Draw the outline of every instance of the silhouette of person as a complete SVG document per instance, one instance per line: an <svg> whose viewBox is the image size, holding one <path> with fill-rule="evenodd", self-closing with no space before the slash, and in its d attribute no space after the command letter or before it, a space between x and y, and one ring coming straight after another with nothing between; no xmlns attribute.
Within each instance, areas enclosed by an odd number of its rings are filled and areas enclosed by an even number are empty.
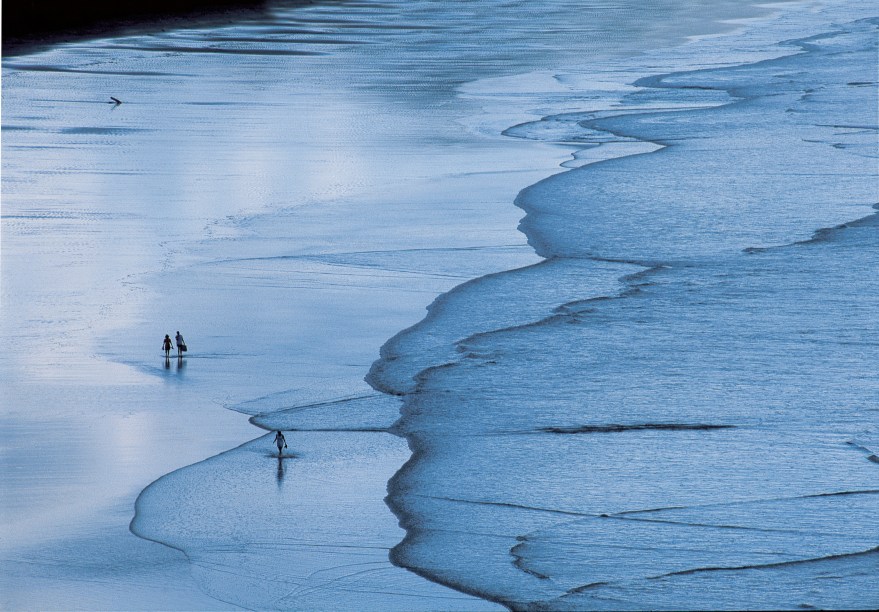
<svg viewBox="0 0 879 612"><path fill-rule="evenodd" d="M284 436L281 431L277 431L274 440L275 444L277 445L279 458L282 454L282 449L287 448L287 444Z"/></svg>
<svg viewBox="0 0 879 612"><path fill-rule="evenodd" d="M178 330L175 337L178 353L178 357L182 358L182 353L187 350L185 342L182 336Z"/></svg>
<svg viewBox="0 0 879 612"><path fill-rule="evenodd" d="M163 349L165 353L166 359L168 359L172 348L172 342L168 334L166 334L163 341Z"/></svg>

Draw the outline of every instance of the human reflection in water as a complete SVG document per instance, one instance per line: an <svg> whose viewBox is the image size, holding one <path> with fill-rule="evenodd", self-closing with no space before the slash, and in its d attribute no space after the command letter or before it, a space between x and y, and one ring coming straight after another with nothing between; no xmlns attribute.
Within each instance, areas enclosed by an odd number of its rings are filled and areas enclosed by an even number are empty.
<svg viewBox="0 0 879 612"><path fill-rule="evenodd" d="M285 471L284 464L284 459L280 455L277 459L277 470L276 477L279 488L282 484L284 476Z"/></svg>
<svg viewBox="0 0 879 612"><path fill-rule="evenodd" d="M170 370L171 366L170 359L168 356L166 356L164 362L164 366L166 370Z"/></svg>
<svg viewBox="0 0 879 612"><path fill-rule="evenodd" d="M178 374L182 372L186 366L186 362L182 357L178 357L177 362L176 368L178 372Z"/></svg>

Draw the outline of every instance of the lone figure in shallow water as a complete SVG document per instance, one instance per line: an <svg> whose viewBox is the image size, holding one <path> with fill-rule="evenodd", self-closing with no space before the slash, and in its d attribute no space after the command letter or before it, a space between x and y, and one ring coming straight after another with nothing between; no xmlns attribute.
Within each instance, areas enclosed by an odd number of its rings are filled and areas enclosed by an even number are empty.
<svg viewBox="0 0 879 612"><path fill-rule="evenodd" d="M277 431L274 441L277 446L279 459L281 457L283 448L287 448L287 444L284 436L281 431Z"/></svg>
<svg viewBox="0 0 879 612"><path fill-rule="evenodd" d="M163 341L163 349L165 353L167 359L169 358L172 347L172 342L168 334L166 334Z"/></svg>

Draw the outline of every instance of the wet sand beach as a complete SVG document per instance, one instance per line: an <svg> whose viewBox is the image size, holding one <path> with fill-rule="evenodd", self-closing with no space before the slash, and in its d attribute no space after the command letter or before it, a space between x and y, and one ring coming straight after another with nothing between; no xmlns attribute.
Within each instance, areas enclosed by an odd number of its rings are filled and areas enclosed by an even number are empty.
<svg viewBox="0 0 879 612"><path fill-rule="evenodd" d="M505 366L522 382L493 394L525 402L527 416L554 376L536 377L503 361L507 351L541 360L556 353L539 342L494 346L487 332L518 329L559 314L559 307L626 291L649 257L615 257L614 230L585 269L541 257L560 243L538 242L537 205L566 206L563 193L611 193L604 183L581 183L526 203L530 219L519 231L523 189L586 163L656 150L658 145L599 126L643 78L680 70L743 64L786 54L775 43L803 34L795 20L730 44L710 42L772 12L739 2L712 3L710 13L670 0L655 8L621 0L599 8L578 3L440 2L275 3L224 22L141 22L135 30L101 29L98 38L18 49L3 59L2 337L12 349L0 356L3 490L0 607L8 609L502 609L500 603L540 601L561 552L538 541L509 546L508 519L554 542L557 521L523 519L510 504L495 515L485 508L506 502L507 475L491 450L518 417L489 434L454 429L482 411L453 416L496 381L487 374ZM429 464L412 457L423 435L439 447L450 439L466 462ZM729 102L727 93L707 86L672 104L708 108ZM452 396L461 391L461 402L431 422L416 399ZM190 349L184 358L165 361L160 342L180 329ZM470 382L424 387L454 371L461 359L474 373ZM437 516L436 532L452 537L429 551L416 541ZM418 487L412 474L436 468L438 492ZM272 431L285 430L289 449L278 459ZM504 597L524 571L530 563L520 599ZM463 578L468 574L497 588L488 595ZM569 225L574 245L594 224ZM565 460L549 452L536 466ZM582 427L548 420L543 427ZM661 104L647 94L644 109ZM472 478L486 487L468 490Z"/></svg>

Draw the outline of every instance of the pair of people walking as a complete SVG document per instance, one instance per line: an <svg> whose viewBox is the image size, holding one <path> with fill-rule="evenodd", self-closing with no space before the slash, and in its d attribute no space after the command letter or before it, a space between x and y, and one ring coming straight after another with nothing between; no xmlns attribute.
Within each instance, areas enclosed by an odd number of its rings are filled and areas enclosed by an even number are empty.
<svg viewBox="0 0 879 612"><path fill-rule="evenodd" d="M179 331L176 332L175 340L179 358L182 358L183 354L187 349L185 342ZM172 342L170 337L166 333L163 343L163 349L167 359L170 355L170 352L172 348Z"/></svg>

